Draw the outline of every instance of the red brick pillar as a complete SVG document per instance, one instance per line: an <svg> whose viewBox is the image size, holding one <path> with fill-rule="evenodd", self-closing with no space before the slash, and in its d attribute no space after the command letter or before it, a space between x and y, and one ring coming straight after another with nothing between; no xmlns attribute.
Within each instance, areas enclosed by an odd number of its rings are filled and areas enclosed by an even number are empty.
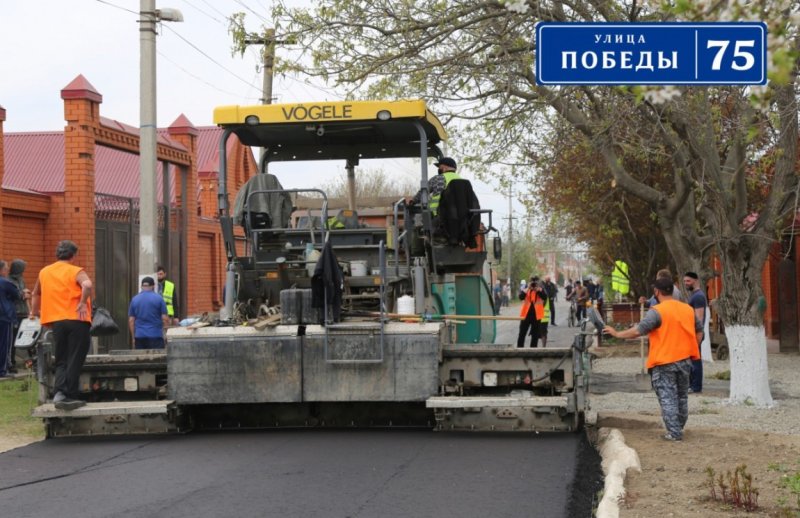
<svg viewBox="0 0 800 518"><path fill-rule="evenodd" d="M65 119L67 123L64 133L65 153L64 188L64 199L53 212L50 219L50 235L54 236L56 242L62 239L71 239L79 246L79 255L76 263L83 267L93 280L95 271L95 215L94 211L95 175L95 130L100 124L99 105L102 101L102 95L80 74L61 91L61 97L64 101ZM50 248L55 251L55 241Z"/></svg>
<svg viewBox="0 0 800 518"><path fill-rule="evenodd" d="M196 313L208 305L208 301L198 300L197 290L193 288L190 275L193 269L187 265L196 265L199 261L208 260L202 254L199 243L198 232L198 215L197 192L198 181L197 166L197 145L198 131L182 113L168 128L170 139L183 145L192 158L185 177L187 200L180 199L183 191L183 175L176 175L175 184L178 204L183 210L186 220L186 235L182 237L185 239L187 253L182 268L187 274L181 277L188 279L187 285L179 288L185 290L187 305L183 312L187 315Z"/></svg>
<svg viewBox="0 0 800 518"><path fill-rule="evenodd" d="M4 135L3 124L6 119L6 110L0 105L0 191L2 190L2 186L4 175L5 162L4 161ZM4 237L3 212L3 206L1 202L0 205L0 257L5 257L6 253L4 246L5 241ZM3 200L0 195L0 202Z"/></svg>

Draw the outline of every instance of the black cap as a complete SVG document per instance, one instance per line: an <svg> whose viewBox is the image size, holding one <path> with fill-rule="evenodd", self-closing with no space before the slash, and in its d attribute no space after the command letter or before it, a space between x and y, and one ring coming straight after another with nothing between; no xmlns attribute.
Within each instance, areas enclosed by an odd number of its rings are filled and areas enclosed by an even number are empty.
<svg viewBox="0 0 800 518"><path fill-rule="evenodd" d="M154 286L155 282L153 278L149 276L142 278L141 286Z"/></svg>
<svg viewBox="0 0 800 518"><path fill-rule="evenodd" d="M434 163L435 166L444 165L451 167L454 169L458 168L457 167L456 161L452 158L448 157L444 157Z"/></svg>

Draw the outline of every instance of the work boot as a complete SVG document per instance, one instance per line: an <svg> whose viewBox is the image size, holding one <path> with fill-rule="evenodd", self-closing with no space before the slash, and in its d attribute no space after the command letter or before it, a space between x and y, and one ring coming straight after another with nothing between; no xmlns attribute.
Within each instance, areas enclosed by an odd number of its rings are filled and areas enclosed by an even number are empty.
<svg viewBox="0 0 800 518"><path fill-rule="evenodd" d="M61 410L71 411L86 405L85 401L67 398L61 400L54 403L55 408Z"/></svg>

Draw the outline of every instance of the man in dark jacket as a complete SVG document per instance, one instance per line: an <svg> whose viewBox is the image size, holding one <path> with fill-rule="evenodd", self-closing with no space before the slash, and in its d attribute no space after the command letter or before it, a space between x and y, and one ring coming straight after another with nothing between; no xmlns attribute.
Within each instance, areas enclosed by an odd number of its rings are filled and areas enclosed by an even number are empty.
<svg viewBox="0 0 800 518"><path fill-rule="evenodd" d="M553 283L550 276L545 276L544 287L551 305L549 306L550 314L550 325L556 326L555 300L558 293L558 289L555 283Z"/></svg>
<svg viewBox="0 0 800 518"><path fill-rule="evenodd" d="M19 328L23 319L27 318L30 311L29 302L31 296L31 292L26 286L23 276L26 266L26 262L21 259L14 259L11 263L8 279L16 286L21 297L16 303L16 321L14 325L12 337L16 337ZM9 358L10 362L9 373L17 373L16 362L16 353L13 338L12 340L11 352Z"/></svg>
<svg viewBox="0 0 800 518"><path fill-rule="evenodd" d="M331 320L335 323L339 321L341 312L343 288L343 275L329 239L323 248L312 277L312 307L319 309L320 319L320 323L325 324ZM326 307L329 314L323 313Z"/></svg>
<svg viewBox="0 0 800 518"><path fill-rule="evenodd" d="M8 376L9 355L13 341L13 327L16 320L16 303L21 297L17 288L7 277L9 273L9 265L4 261L0 260L0 378Z"/></svg>

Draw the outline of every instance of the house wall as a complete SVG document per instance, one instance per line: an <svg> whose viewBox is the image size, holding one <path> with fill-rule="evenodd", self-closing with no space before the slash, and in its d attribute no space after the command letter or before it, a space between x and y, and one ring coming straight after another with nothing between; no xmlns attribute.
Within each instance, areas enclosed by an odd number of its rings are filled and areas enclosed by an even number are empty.
<svg viewBox="0 0 800 518"><path fill-rule="evenodd" d="M96 144L130 151L138 149L138 135L100 125L100 105L103 97L81 76L61 92L64 101L65 129L64 193L44 194L23 192L11 189L0 189L0 259L9 260L20 257L28 262L24 280L32 287L41 268L54 261L55 248L59 240L72 239L79 247L78 263L93 279L95 271L94 156ZM167 160L186 169L186 184L187 200L178 199L178 203L186 208L187 224L185 270L186 286L177 288L185 290L187 303L184 316L200 314L207 311L217 311L221 305L226 260L217 216L216 178L210 179L204 187L214 186L207 197L201 196L198 204L197 189L200 180L197 173L197 131L185 117L181 117L169 129L170 139L178 144L175 148L158 143L158 160ZM229 187L232 197L256 169L251 150L235 141L229 168ZM0 106L0 186L5 169L2 123L6 120L6 111ZM173 279L181 278L177 272L171 272Z"/></svg>

